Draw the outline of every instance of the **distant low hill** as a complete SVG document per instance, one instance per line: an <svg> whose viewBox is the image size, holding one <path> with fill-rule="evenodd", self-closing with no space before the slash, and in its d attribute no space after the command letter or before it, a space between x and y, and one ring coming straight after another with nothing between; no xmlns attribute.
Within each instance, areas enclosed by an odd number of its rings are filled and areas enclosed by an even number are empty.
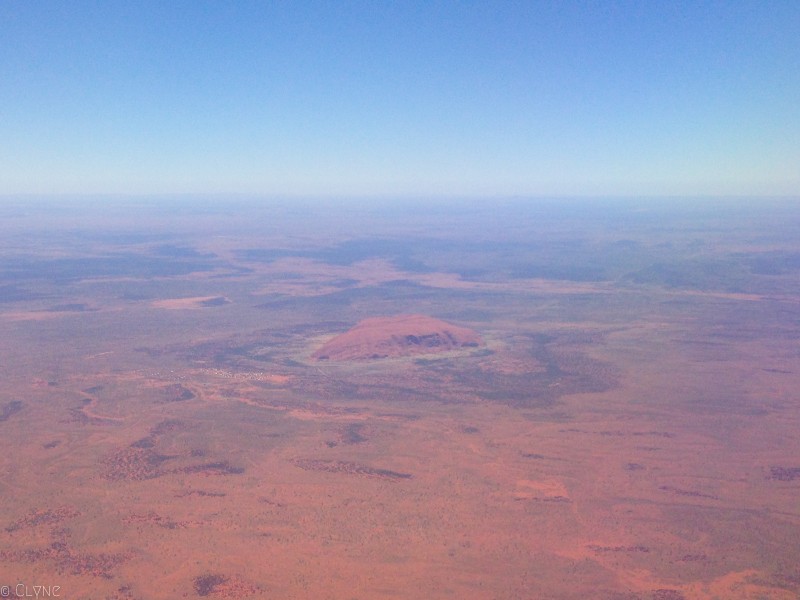
<svg viewBox="0 0 800 600"><path fill-rule="evenodd" d="M333 338L316 351L312 356L318 360L364 360L397 357L444 352L462 348L480 346L483 342L477 333L469 329L453 325L435 318L423 315L398 315L400 316L368 318L362 321L346 332Z"/></svg>

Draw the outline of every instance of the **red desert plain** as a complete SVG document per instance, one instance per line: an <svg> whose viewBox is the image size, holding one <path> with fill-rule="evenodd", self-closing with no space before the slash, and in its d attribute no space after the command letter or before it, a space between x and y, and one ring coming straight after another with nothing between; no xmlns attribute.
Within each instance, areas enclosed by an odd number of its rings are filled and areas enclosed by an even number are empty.
<svg viewBox="0 0 800 600"><path fill-rule="evenodd" d="M4 205L0 210L0 363L3 375L0 405L0 584L7 595L47 591L71 600L224 599L405 599L790 600L800 597L800 246L797 208L787 204L734 205L597 202L579 206L543 202L451 207L343 207L321 204L150 205L142 202L110 206Z"/></svg>

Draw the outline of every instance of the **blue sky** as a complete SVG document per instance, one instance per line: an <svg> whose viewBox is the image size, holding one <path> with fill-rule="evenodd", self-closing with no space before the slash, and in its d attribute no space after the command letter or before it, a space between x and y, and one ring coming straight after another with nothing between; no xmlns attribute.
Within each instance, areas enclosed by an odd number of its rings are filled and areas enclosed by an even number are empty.
<svg viewBox="0 0 800 600"><path fill-rule="evenodd" d="M759 1L413 2L81 1L6 0L0 4L0 194L106 194L219 193L278 195L798 195L800 181L800 1Z"/></svg>

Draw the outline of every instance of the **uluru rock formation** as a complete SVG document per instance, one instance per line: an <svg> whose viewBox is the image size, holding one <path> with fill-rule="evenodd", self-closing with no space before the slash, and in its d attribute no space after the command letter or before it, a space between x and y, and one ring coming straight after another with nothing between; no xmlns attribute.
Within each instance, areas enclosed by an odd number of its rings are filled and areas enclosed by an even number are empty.
<svg viewBox="0 0 800 600"><path fill-rule="evenodd" d="M330 340L314 353L313 357L318 360L359 360L385 358L435 353L482 345L482 340L477 333L469 329L456 326L432 317L421 315L402 315L390 317L378 317L365 319L346 332Z"/></svg>

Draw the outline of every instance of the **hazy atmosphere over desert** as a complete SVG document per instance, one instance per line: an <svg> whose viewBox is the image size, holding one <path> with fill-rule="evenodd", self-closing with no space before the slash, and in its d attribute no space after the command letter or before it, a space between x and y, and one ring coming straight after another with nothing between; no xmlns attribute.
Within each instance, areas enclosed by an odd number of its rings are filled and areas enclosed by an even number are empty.
<svg viewBox="0 0 800 600"><path fill-rule="evenodd" d="M797 2L316 2L10 2L0 3L0 598L280 600L791 600L800 598L800 13Z"/></svg>

